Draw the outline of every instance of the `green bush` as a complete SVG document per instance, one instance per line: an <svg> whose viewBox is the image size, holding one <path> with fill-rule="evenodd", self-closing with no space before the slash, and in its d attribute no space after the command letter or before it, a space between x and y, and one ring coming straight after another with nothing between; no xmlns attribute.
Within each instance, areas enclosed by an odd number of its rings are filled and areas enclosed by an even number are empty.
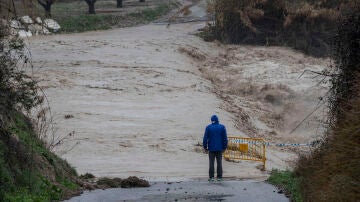
<svg viewBox="0 0 360 202"><path fill-rule="evenodd" d="M286 192L286 194L291 196L291 200L297 202L302 202L303 200L301 195L300 184L300 178L295 176L293 172L289 171L286 171L272 170L271 174L267 181L272 184L275 185Z"/></svg>

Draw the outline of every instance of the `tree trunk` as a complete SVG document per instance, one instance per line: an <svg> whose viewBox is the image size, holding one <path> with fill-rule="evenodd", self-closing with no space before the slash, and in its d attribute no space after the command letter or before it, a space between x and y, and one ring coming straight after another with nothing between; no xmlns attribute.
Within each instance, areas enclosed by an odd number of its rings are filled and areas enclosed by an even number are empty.
<svg viewBox="0 0 360 202"><path fill-rule="evenodd" d="M117 0L117 8L122 8L123 6L123 2L122 1L124 0Z"/></svg>
<svg viewBox="0 0 360 202"><path fill-rule="evenodd" d="M95 2L91 1L88 5L89 7L89 14L95 14Z"/></svg>
<svg viewBox="0 0 360 202"><path fill-rule="evenodd" d="M51 16L51 4L47 4L44 8L45 10L45 17L46 17L50 18Z"/></svg>
<svg viewBox="0 0 360 202"><path fill-rule="evenodd" d="M51 0L44 1L38 0L38 3L44 8L45 12L45 17L49 18L50 16L51 18L51 7L54 1L49 1Z"/></svg>

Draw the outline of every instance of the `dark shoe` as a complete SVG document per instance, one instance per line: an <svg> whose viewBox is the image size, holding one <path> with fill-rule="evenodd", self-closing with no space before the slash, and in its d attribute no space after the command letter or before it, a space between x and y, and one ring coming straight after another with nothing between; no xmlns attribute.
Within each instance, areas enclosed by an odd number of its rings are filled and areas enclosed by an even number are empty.
<svg viewBox="0 0 360 202"><path fill-rule="evenodd" d="M208 181L210 182L214 182L214 178L209 178Z"/></svg>
<svg viewBox="0 0 360 202"><path fill-rule="evenodd" d="M219 182L224 180L221 178L217 178L217 182L218 180Z"/></svg>

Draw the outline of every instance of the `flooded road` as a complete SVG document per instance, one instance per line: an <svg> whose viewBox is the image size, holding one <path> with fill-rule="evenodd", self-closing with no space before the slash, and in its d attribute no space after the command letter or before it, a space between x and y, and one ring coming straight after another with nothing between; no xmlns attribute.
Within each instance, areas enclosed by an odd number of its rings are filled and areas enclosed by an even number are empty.
<svg viewBox="0 0 360 202"><path fill-rule="evenodd" d="M29 42L36 76L45 90L53 113L57 136L62 136L72 133L71 137L55 148L55 152L71 163L80 174L88 172L97 176L126 177L133 175L151 180L180 180L207 177L208 157L197 145L202 139L205 127L210 123L210 116L216 113L227 128L228 136L251 136L246 125L239 125L239 106L252 117L252 122L244 123L256 128L263 134L274 129L265 125L273 119L272 110L266 110L267 104L262 104L261 96L237 96L232 105L215 91L211 78L217 78L220 83L225 81L224 89L231 87L265 85L264 82L287 82L285 89L290 100L285 103L289 110L294 97L305 95L310 104L318 95L315 90L309 91L316 81L295 79L307 68L319 71L324 68L323 63L302 63L298 65L293 62L309 61L303 54L285 48L273 47L256 48L249 46L226 46L206 42L193 34L200 28L204 27L204 21L192 23L176 24L170 26L155 24L136 27L83 33L33 37ZM259 171L259 163L244 161L238 163L224 161L224 176L239 178L255 178L264 179L268 176L268 172ZM296 158L296 154L288 150L269 148L267 152L267 170L288 168ZM294 139L280 133L277 127L275 132L282 134L272 139L280 141ZM306 133L299 135L297 140L305 141L313 139ZM195 58L189 57L184 50L194 50ZM294 117L299 112L288 110L285 115ZM279 59L280 54L285 52L289 53L284 61ZM223 52L233 54L231 58L225 58ZM204 54L205 62L198 59ZM296 121L302 120L303 116L297 116ZM276 106L276 111L281 111L281 106ZM222 64L224 59L227 63Z"/></svg>
<svg viewBox="0 0 360 202"><path fill-rule="evenodd" d="M169 30L164 26L152 25L114 30L33 38L31 42L34 65L43 67L37 73L50 101L58 135L65 135L72 131L76 132L72 138L56 148L56 152L71 163L81 173L89 172L99 176L114 176L125 177L131 175L153 178L187 178L207 176L208 160L206 154L196 152L195 144L201 141L205 127L209 123L211 114L219 114L220 122L226 125L229 135L241 135L242 133L234 127L233 115L220 108L222 101L211 92L211 83L202 77L199 71L190 58L178 51L179 47L184 45L195 46L217 54L213 44L204 43L201 39L189 33L199 28L203 24L191 23L171 26ZM243 177L257 177L267 175L254 168L257 164L244 162L239 170L239 163L225 163L225 175ZM65 115L70 115L74 117L66 120Z"/></svg>

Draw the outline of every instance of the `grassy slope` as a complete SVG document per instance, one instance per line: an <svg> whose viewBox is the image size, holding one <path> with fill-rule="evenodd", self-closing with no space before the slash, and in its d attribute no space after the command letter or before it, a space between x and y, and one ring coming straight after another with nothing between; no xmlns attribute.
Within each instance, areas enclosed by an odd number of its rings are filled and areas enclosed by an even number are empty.
<svg viewBox="0 0 360 202"><path fill-rule="evenodd" d="M81 0L70 0L68 1L57 1L52 5L51 10L52 18L58 22L62 28L60 32L67 33L80 32L98 30L103 30L110 29L114 27L128 27L151 22L168 13L179 5L176 0L157 0L141 2L137 0L129 0L123 1L123 8L116 8L116 0L107 0L97 1L95 5L96 15L87 15L88 7L85 1ZM38 17L45 18L44 13L44 9L35 1L30 6L21 1L15 1L16 12L12 11L12 13L16 13L16 16L21 16L28 15L32 17ZM9 13L3 9L10 6L1 4L4 6L0 6L0 12ZM12 14L5 16L7 17L12 15Z"/></svg>
<svg viewBox="0 0 360 202"><path fill-rule="evenodd" d="M34 134L32 130L31 125L25 116L18 112L13 112L9 114L13 122L7 130L0 129L0 201L51 201L66 198L75 193L78 193L81 189L76 183L77 175L75 170L69 166L66 162L50 152L38 138Z"/></svg>
<svg viewBox="0 0 360 202"><path fill-rule="evenodd" d="M115 26L118 27L122 27L133 26L137 24L146 23L154 20L161 16L167 14L172 8L166 4L162 4L154 8L147 8L143 10L128 14L124 15L102 14L91 15L83 14L73 16L61 17L54 17L62 27L61 31L67 33L76 32L80 32L96 30L104 30L109 29Z"/></svg>
<svg viewBox="0 0 360 202"><path fill-rule="evenodd" d="M67 33L109 29L113 27L127 27L150 22L166 14L174 8L177 7L175 1L168 1L158 0L149 5L146 3L133 2L134 5L126 5L131 2L124 3L124 7L120 9L116 9L116 1L100 1L95 4L96 9L100 12L94 15L90 15L86 13L88 7L84 1L64 2L57 2L53 5L52 16L62 27L61 31ZM38 13L43 13L42 8L38 8Z"/></svg>

